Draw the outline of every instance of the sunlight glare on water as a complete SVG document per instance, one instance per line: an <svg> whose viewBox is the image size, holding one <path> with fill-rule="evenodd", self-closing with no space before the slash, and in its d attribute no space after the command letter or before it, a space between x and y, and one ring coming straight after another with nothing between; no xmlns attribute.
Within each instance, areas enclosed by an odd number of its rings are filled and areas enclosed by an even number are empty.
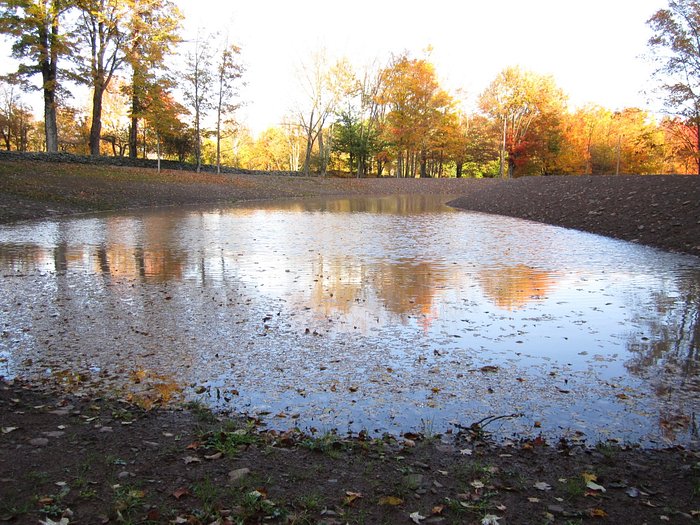
<svg viewBox="0 0 700 525"><path fill-rule="evenodd" d="M524 414L493 426L500 435L544 435L642 441L648 444L691 443L697 436L700 269L697 259L579 232L503 217L457 211L444 205L448 197L401 196L254 204L222 209L173 209L45 221L0 227L0 261L3 322L0 344L0 375L55 379L74 388L153 394L145 383L178 384L188 398L200 397L217 407L260 415L272 426L400 433L425 427L437 432L497 415Z"/></svg>

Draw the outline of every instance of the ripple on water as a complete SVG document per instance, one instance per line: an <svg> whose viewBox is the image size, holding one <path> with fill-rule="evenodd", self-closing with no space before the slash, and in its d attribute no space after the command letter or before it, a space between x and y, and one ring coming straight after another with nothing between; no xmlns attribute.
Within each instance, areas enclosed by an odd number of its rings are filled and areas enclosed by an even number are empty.
<svg viewBox="0 0 700 525"><path fill-rule="evenodd" d="M0 340L0 375L49 376L71 388L123 391L156 402L180 390L186 397L201 397L214 406L263 415L268 425L396 433L423 429L438 432L493 416L518 413L523 417L499 420L490 427L500 435L583 435L590 440L616 438L649 444L690 443L697 438L700 270L697 259L588 234L509 218L456 211L442 205L448 198L402 197L258 204L224 209L181 209L63 219L0 228L2 336Z"/></svg>

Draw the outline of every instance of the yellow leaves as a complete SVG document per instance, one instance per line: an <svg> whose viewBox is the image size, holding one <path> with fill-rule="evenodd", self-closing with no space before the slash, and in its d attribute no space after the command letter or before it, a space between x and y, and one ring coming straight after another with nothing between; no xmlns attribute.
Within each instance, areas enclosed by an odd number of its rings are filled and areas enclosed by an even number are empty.
<svg viewBox="0 0 700 525"><path fill-rule="evenodd" d="M356 500L362 498L363 496L362 494L358 492L346 491L346 494L344 500L344 505L349 506L353 504Z"/></svg>
<svg viewBox="0 0 700 525"><path fill-rule="evenodd" d="M403 504L404 500L398 497L392 496L387 496L380 498L378 502L379 505L394 506L398 506Z"/></svg>

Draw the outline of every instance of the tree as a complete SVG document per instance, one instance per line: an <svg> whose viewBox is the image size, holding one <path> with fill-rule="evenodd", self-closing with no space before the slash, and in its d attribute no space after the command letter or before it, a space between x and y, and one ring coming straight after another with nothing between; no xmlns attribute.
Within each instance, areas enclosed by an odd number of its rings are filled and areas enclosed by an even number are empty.
<svg viewBox="0 0 700 525"><path fill-rule="evenodd" d="M21 101L17 82L11 79L2 79L2 86L0 89L0 138L2 141L2 146L8 151L14 149L18 151L27 151L29 140L29 134L32 128L33 118L28 107Z"/></svg>
<svg viewBox="0 0 700 525"><path fill-rule="evenodd" d="M326 54L323 50L314 54L309 63L302 64L299 74L299 79L306 96L305 107L299 109L298 114L299 123L306 136L306 147L304 165L304 172L306 176L310 175L312 153L314 146L318 140L319 154L319 172L324 176L328 152L324 147L324 129L329 118L335 111L339 102L345 94L351 91L354 86L354 75L347 59L342 59L329 66Z"/></svg>
<svg viewBox="0 0 700 525"><path fill-rule="evenodd" d="M220 54L216 70L217 91L216 110L217 114L216 121L216 159L217 173L220 173L221 157L222 119L225 115L235 111L239 106L234 100L238 93L237 88L237 82L242 76L244 70L237 58L241 51L239 47L233 44L228 44L227 39Z"/></svg>
<svg viewBox="0 0 700 525"><path fill-rule="evenodd" d="M83 54L77 56L78 79L92 87L92 111L89 141L90 155L100 156L103 97L114 75L124 65L125 49L128 38L125 25L129 15L129 11L133 5L132 1L116 0L77 0L80 11L80 20L78 29L79 39L82 45Z"/></svg>
<svg viewBox="0 0 700 525"><path fill-rule="evenodd" d="M565 107L565 97L562 91L556 86L552 77L539 75L516 67L509 67L502 71L480 96L479 102L481 109L500 123L502 127L500 163L500 177L506 176L505 168L506 154L508 165L507 176L512 177L518 167L531 163L529 171L537 170L546 173L550 154L560 140L560 127L559 123Z"/></svg>
<svg viewBox="0 0 700 525"><path fill-rule="evenodd" d="M158 71L163 69L165 60L172 51L173 46L180 42L179 30L182 16L175 4L169 0L133 0L131 12L126 22L126 30L128 34L128 43L125 47L125 59L131 70L132 77L130 86L124 91L131 96L129 139L129 156L136 159L138 150L139 121L148 111L144 101L157 99L159 95L152 96L150 92L157 90L165 79L157 77Z"/></svg>
<svg viewBox="0 0 700 525"><path fill-rule="evenodd" d="M5 0L0 3L0 32L16 38L12 48L12 55L21 61L29 60L20 64L18 74L23 77L29 77L37 74L41 74L44 105L44 129L46 140L46 151L51 152L58 152L58 131L56 111L57 107L57 95L59 91L59 74L58 63L60 58L69 52L70 44L60 30L63 16L74 4L69 0Z"/></svg>
<svg viewBox="0 0 700 525"><path fill-rule="evenodd" d="M211 51L211 35L204 36L199 30L194 42L194 49L187 53L183 75L185 86L184 96L194 116L194 147L196 166L196 171L200 173L202 162L202 121L206 114L212 107L210 96L214 74L212 70Z"/></svg>
<svg viewBox="0 0 700 525"><path fill-rule="evenodd" d="M383 82L384 88L379 100L388 106L389 110L386 115L385 134L388 142L394 145L398 159L397 175L414 177L420 163L420 176L425 178L428 174L427 165L429 152L436 139L436 134L445 121L452 118L452 100L448 93L440 88L434 66L425 59L413 59L403 55L394 60L392 65L385 70Z"/></svg>
<svg viewBox="0 0 700 525"><path fill-rule="evenodd" d="M695 128L697 140L694 145L696 164L696 173L700 175L700 2L693 0L669 0L668 8L657 11L647 22L654 33L648 43L657 64L655 76L659 82L660 90L666 94L665 105L670 112L686 120L687 125Z"/></svg>

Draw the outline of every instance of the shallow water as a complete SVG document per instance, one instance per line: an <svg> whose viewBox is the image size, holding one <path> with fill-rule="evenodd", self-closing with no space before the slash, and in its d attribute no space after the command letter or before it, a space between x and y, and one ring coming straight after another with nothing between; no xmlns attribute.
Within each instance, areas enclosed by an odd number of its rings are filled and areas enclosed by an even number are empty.
<svg viewBox="0 0 700 525"><path fill-rule="evenodd" d="M0 309L2 316L0 375L57 381L78 392L119 390L146 404L179 394L231 410L257 415L270 426L400 433L408 431L443 432L492 416L523 414L487 426L499 436L561 436L593 442L608 438L662 445L670 443L692 444L698 437L695 416L699 406L700 270L699 259L560 228L515 219L457 211L443 205L447 197L404 197L265 203L222 209L172 209L62 219L0 227Z"/></svg>

